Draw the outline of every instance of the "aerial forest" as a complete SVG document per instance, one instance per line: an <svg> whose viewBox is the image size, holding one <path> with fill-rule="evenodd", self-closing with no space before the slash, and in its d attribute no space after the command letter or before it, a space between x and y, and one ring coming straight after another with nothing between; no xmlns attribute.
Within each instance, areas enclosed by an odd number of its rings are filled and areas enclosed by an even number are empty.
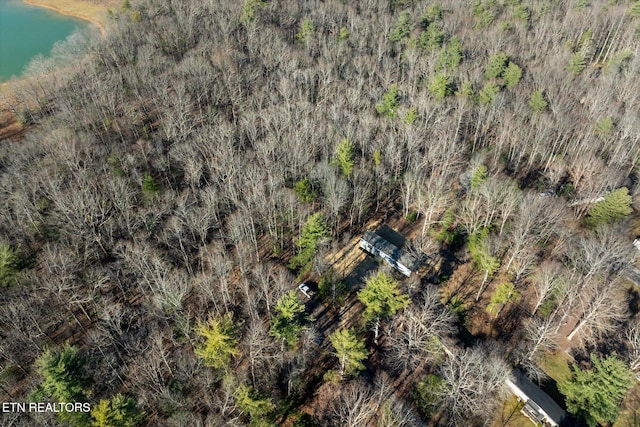
<svg viewBox="0 0 640 427"><path fill-rule="evenodd" d="M549 394L566 412L566 426L640 426L640 244L633 245L640 229L640 0L130 0L113 9L104 31L85 30L56 45L51 57L34 59L10 96L2 96L3 120L11 116L23 131L0 140L0 402L90 402L90 412L0 412L0 424L8 426L517 426L521 405L506 387L516 369ZM357 247L363 233L382 229L401 239L398 245L421 264L409 277Z"/></svg>

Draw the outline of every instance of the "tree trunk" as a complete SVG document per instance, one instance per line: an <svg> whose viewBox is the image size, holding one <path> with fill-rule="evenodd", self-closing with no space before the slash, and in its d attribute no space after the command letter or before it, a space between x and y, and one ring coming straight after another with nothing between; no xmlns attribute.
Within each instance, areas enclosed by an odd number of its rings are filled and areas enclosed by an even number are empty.
<svg viewBox="0 0 640 427"><path fill-rule="evenodd" d="M479 301L481 295L484 289L484 286L488 278L489 271L485 269L485 273L484 277L483 282L482 282L477 295L475 299L475 301Z"/></svg>
<svg viewBox="0 0 640 427"><path fill-rule="evenodd" d="M380 317L376 318L374 325L374 344L377 345L378 345L379 330L380 322Z"/></svg>
<svg viewBox="0 0 640 427"><path fill-rule="evenodd" d="M571 341L572 339L579 330L585 325L589 318L589 316L585 317L584 317L574 328L571 333L567 336L567 340Z"/></svg>

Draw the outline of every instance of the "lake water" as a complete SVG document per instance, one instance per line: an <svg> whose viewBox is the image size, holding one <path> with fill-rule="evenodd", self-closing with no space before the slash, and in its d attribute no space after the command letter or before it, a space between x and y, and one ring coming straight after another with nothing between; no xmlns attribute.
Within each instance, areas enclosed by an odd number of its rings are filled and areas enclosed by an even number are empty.
<svg viewBox="0 0 640 427"><path fill-rule="evenodd" d="M50 52L55 42L64 40L75 30L87 25L85 21L70 17L42 8L25 4L20 0L0 0L0 83L13 77L20 76L31 59L40 54L47 56Z"/></svg>

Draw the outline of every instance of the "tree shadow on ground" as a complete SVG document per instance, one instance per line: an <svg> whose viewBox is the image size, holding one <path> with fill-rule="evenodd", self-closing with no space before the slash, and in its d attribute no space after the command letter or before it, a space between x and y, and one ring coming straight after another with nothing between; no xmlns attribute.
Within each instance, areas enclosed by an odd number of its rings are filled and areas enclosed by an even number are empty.
<svg viewBox="0 0 640 427"><path fill-rule="evenodd" d="M508 304L501 312L498 317L493 323L492 328L493 335L497 335L499 332L499 338L507 342L511 339L514 334L520 330L521 326L522 318L526 316L526 314L520 306L513 304Z"/></svg>
<svg viewBox="0 0 640 427"><path fill-rule="evenodd" d="M438 273L438 281L442 281L447 279L451 277L451 276L458 266L463 263L458 259L454 253L445 247L441 247L438 254L441 259L440 267Z"/></svg>
<svg viewBox="0 0 640 427"><path fill-rule="evenodd" d="M364 259L355 266L344 279L345 283L348 285L349 293L359 288L364 283L366 279L370 274L375 272L378 268L378 264L375 258L361 249L357 249L364 252L368 255Z"/></svg>
<svg viewBox="0 0 640 427"><path fill-rule="evenodd" d="M637 288L629 287L626 292L627 296L627 299L629 303L629 309L632 316L636 316L640 311L640 293Z"/></svg>

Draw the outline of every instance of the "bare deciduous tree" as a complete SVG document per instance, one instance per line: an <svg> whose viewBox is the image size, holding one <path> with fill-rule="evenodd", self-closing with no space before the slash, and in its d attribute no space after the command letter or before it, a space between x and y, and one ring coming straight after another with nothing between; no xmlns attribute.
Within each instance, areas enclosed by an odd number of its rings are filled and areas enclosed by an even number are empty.
<svg viewBox="0 0 640 427"><path fill-rule="evenodd" d="M449 187L449 183L452 178L449 171L443 167L433 171L430 175L424 182L424 187L418 190L417 201L417 205L419 213L424 216L423 220L422 235L424 237L428 229L434 222L434 216L440 213L449 203L452 199L452 193Z"/></svg>
<svg viewBox="0 0 640 427"><path fill-rule="evenodd" d="M266 373L270 371L269 367L280 357L282 356L279 351L280 346L276 343L270 335L267 326L261 321L252 321L247 330L246 339L242 341L246 349L243 353L246 354L250 363L250 372L253 386L256 387L264 383Z"/></svg>
<svg viewBox="0 0 640 427"><path fill-rule="evenodd" d="M627 306L624 296L621 292L617 281L606 283L592 282L582 287L579 295L577 311L580 314L577 323L567 337L569 341L576 339L580 344L594 343L606 334L614 332L618 326L627 316Z"/></svg>
<svg viewBox="0 0 640 427"><path fill-rule="evenodd" d="M392 396L384 401L379 411L378 421L378 425L382 426L397 427L421 427L426 425L412 407L404 401L398 398Z"/></svg>
<svg viewBox="0 0 640 427"><path fill-rule="evenodd" d="M546 262L541 264L538 270L531 279L532 288L535 296L533 302L533 307L530 311L534 316L540 307L552 294L560 286L562 286L561 281L563 280L562 275L562 267L559 263Z"/></svg>
<svg viewBox="0 0 640 427"><path fill-rule="evenodd" d="M336 424L347 427L359 427L368 424L373 417L378 409L378 403L375 397L375 391L371 386L362 380L354 380L340 388L339 397L333 401L331 411Z"/></svg>
<svg viewBox="0 0 640 427"><path fill-rule="evenodd" d="M511 377L511 369L501 357L482 348L467 348L469 349L455 351L452 357L447 358L438 368L439 375L444 379L446 386L441 392L442 407L448 416L448 424L454 426L467 424L465 420L488 420L494 413L501 398L505 396L507 391L506 380Z"/></svg>
<svg viewBox="0 0 640 427"><path fill-rule="evenodd" d="M433 287L428 287L420 294L414 297L414 303L407 307L399 316L396 322L397 328L390 332L388 348L388 363L396 369L401 371L405 369L414 369L422 363L443 356L443 348L451 347L450 338L456 331L456 315L447 307L440 302L437 289Z"/></svg>
<svg viewBox="0 0 640 427"><path fill-rule="evenodd" d="M628 340L628 344L629 352L628 356L630 368L636 373L640 373L640 319L635 319L630 322L625 334L626 339Z"/></svg>
<svg viewBox="0 0 640 427"><path fill-rule="evenodd" d="M553 319L549 317L542 319L535 317L525 323L523 333L523 338L518 344L516 351L516 363L522 367L529 377L539 382L547 377L538 364L540 360L546 352L554 350L557 346L559 337Z"/></svg>

